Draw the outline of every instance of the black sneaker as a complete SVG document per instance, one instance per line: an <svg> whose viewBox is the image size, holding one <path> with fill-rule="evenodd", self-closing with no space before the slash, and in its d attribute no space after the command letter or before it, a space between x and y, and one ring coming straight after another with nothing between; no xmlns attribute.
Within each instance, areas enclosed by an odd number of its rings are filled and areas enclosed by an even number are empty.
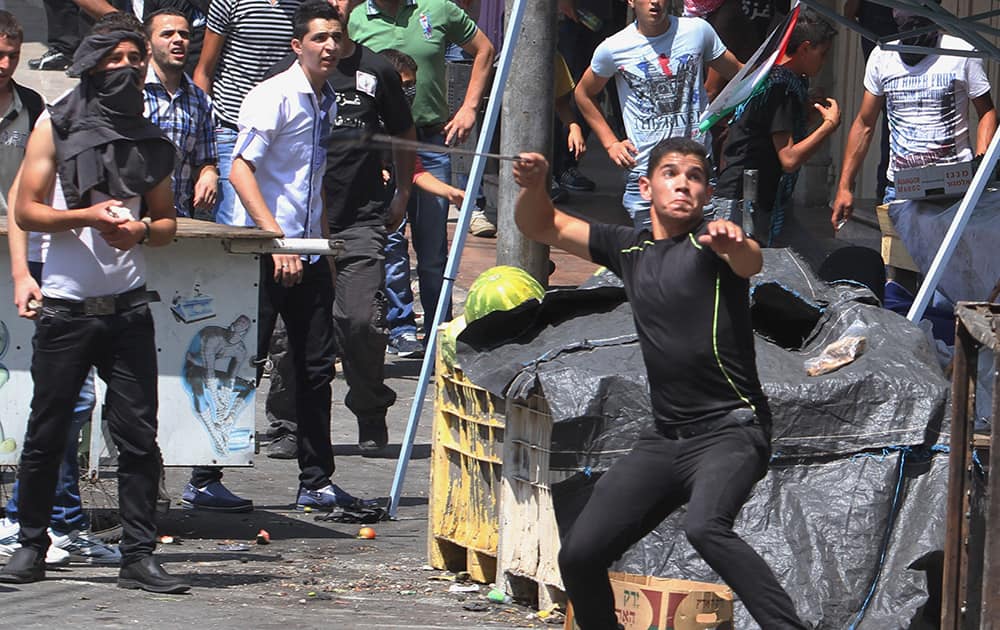
<svg viewBox="0 0 1000 630"><path fill-rule="evenodd" d="M296 435L289 433L280 436L275 439L268 445L266 455L268 458L277 459L297 459L297 453L298 449Z"/></svg>
<svg viewBox="0 0 1000 630"><path fill-rule="evenodd" d="M33 70L53 70L64 71L71 65L72 61L71 57L50 47L41 57L27 61L29 68Z"/></svg>
<svg viewBox="0 0 1000 630"><path fill-rule="evenodd" d="M571 191L591 192L595 190L596 186L595 182L584 175L575 166L571 166L564 171L558 178L558 182L562 187Z"/></svg>
<svg viewBox="0 0 1000 630"><path fill-rule="evenodd" d="M569 192L563 187L554 179L553 179L550 186L550 200L555 204L565 203L569 198Z"/></svg>
<svg viewBox="0 0 1000 630"><path fill-rule="evenodd" d="M372 455L378 453L388 445L388 432L385 417L368 420L358 420L359 428L358 446L363 455Z"/></svg>
<svg viewBox="0 0 1000 630"><path fill-rule="evenodd" d="M415 333L407 332L391 338L387 345L387 352L398 356L401 358L419 358L423 356L424 352L423 344L418 340Z"/></svg>

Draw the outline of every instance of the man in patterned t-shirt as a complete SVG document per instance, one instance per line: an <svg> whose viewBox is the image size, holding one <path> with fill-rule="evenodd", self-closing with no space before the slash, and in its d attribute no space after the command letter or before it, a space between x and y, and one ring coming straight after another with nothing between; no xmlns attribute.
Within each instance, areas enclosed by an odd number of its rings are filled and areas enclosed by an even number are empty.
<svg viewBox="0 0 1000 630"><path fill-rule="evenodd" d="M617 622L607 568L680 506L688 506L684 526L687 539L713 570L732 588L760 626L769 630L804 629L792 602L762 558L731 530L734 521L757 481L765 475L770 455L771 415L756 370L753 332L750 321L748 279L763 267L760 245L745 237L740 227L726 220L705 221L702 208L711 195L710 166L703 144L684 138L670 138L658 144L650 152L649 167L639 181L640 194L652 204L651 230L590 223L555 210L548 196L547 163L541 154L524 154L514 167L515 180L523 187L515 208L516 224L527 237L608 267L622 279L633 313L651 393L653 426L641 435L631 451L613 464L597 483L581 513L562 538L559 562L563 581L581 629L616 628Z"/></svg>

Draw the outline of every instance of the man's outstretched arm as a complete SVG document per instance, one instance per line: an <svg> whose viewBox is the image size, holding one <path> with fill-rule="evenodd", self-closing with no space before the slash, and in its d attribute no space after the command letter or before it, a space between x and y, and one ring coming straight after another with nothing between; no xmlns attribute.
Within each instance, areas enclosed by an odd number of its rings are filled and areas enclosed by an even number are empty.
<svg viewBox="0 0 1000 630"><path fill-rule="evenodd" d="M752 239L746 237L741 227L727 220L715 220L708 224L706 233L698 237L699 243L710 247L717 255L728 263L734 273L743 278L749 278L757 273L762 269L763 259L759 244Z"/></svg>
<svg viewBox="0 0 1000 630"><path fill-rule="evenodd" d="M549 196L548 183L549 166L545 157L537 153L528 153L519 155L519 160L514 165L514 179L522 187L515 206L515 220L519 229L526 237L549 246L557 247L586 260L591 261L589 244L590 236L590 224L582 220L555 209Z"/></svg>

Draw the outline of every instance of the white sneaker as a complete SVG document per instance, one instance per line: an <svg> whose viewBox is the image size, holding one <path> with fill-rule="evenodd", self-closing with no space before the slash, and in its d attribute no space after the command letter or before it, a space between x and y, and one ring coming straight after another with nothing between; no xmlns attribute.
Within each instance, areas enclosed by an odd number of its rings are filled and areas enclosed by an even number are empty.
<svg viewBox="0 0 1000 630"><path fill-rule="evenodd" d="M19 524L6 518L0 519L0 559L5 559L10 557L15 551L21 547L20 543L18 542ZM46 553L46 566L64 566L70 563L70 553L51 544Z"/></svg>
<svg viewBox="0 0 1000 630"><path fill-rule="evenodd" d="M497 230L496 226L490 221L482 210L475 210L472 212L469 229L469 233L475 236L486 238L491 238L496 236Z"/></svg>
<svg viewBox="0 0 1000 630"><path fill-rule="evenodd" d="M74 531L64 535L57 534L49 528L48 532L51 542L50 548L57 548L67 553L70 562L78 563L108 565L119 565L121 561L121 554L116 546L106 544L86 533Z"/></svg>

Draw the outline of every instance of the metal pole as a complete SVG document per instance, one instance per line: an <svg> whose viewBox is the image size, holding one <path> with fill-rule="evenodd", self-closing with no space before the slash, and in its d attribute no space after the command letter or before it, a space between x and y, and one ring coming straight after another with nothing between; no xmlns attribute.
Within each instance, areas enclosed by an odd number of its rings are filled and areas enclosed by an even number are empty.
<svg viewBox="0 0 1000 630"><path fill-rule="evenodd" d="M556 35L555 30L555 2L533 2L527 7L523 27L524 41L531 43L514 51L512 63L519 69L510 79L506 97L503 104L500 152L506 154L528 151L551 155L553 131L552 109L554 86L552 77ZM497 246L496 251L497 264L515 266L526 270L543 285L547 287L549 247L526 238L515 226L514 209L519 189L513 179L512 169L501 163L499 175ZM507 0L507 13L511 10L513 0Z"/></svg>
<svg viewBox="0 0 1000 630"><path fill-rule="evenodd" d="M987 183L996 165L1000 148L1000 133L996 133L993 137L980 165L941 244L925 277L907 316L909 320L915 322L921 319L956 247L959 239L971 215L979 201Z"/></svg>
<svg viewBox="0 0 1000 630"><path fill-rule="evenodd" d="M441 293L434 313L429 335L425 341L426 349L403 440L390 494L389 517L395 519L406 471L410 459L425 395L433 370L438 328L449 303L473 209L486 162L484 157L478 156L473 160L464 199L445 271ZM492 142L500 109L501 97L512 63L513 54L527 4L526 0L516 0L507 17L508 21L499 62L493 82L482 128L477 145L476 153L487 153Z"/></svg>

